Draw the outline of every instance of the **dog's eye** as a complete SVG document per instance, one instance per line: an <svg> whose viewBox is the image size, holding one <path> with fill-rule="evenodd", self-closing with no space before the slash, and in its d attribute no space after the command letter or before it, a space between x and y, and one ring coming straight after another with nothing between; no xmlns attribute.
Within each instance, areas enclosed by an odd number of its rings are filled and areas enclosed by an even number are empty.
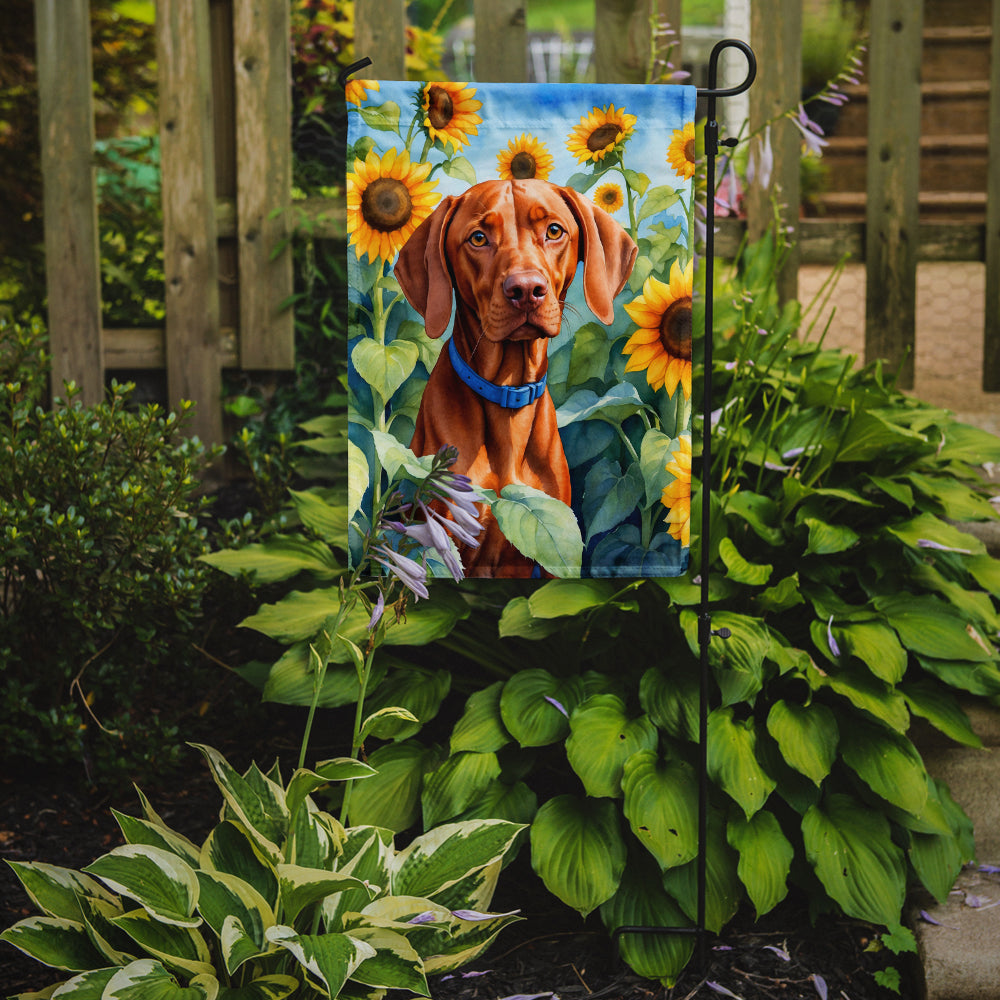
<svg viewBox="0 0 1000 1000"><path fill-rule="evenodd" d="M485 233L480 230L476 230L469 236L468 241L470 243L475 247L482 247L487 245L488 239Z"/></svg>
<svg viewBox="0 0 1000 1000"><path fill-rule="evenodd" d="M547 227L546 232L546 236L548 239L555 240L560 238L565 233L565 229L558 223L550 223Z"/></svg>

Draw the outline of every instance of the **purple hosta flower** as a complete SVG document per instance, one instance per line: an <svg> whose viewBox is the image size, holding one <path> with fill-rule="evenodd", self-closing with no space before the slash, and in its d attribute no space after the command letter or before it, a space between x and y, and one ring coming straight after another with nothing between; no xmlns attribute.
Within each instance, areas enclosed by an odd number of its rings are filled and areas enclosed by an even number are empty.
<svg viewBox="0 0 1000 1000"><path fill-rule="evenodd" d="M727 997L734 998L734 1000L742 1000L742 998L724 986L714 981L706 981L705 985L713 991Z"/></svg>
<svg viewBox="0 0 1000 1000"><path fill-rule="evenodd" d="M476 978L488 975L494 970L486 970L482 971L471 971L454 974L448 974L441 977L440 981L443 982L457 978L466 979Z"/></svg>
<svg viewBox="0 0 1000 1000"><path fill-rule="evenodd" d="M407 923L413 925L419 925L433 922L437 919L436 914L432 911L425 911L410 919Z"/></svg>
<svg viewBox="0 0 1000 1000"><path fill-rule="evenodd" d="M831 614L828 621L827 634L828 644L831 652L834 657L839 658L841 655L841 651L839 646L834 637L832 630L833 615Z"/></svg>
<svg viewBox="0 0 1000 1000"><path fill-rule="evenodd" d="M790 962L790 954L785 948L772 945L765 945L763 950L768 950L772 952L785 962Z"/></svg>
<svg viewBox="0 0 1000 1000"><path fill-rule="evenodd" d="M751 143L747 169L747 182L752 185L756 182L761 188L766 190L770 185L774 164L774 157L770 134L771 126L767 125L762 136L757 136L755 141Z"/></svg>
<svg viewBox="0 0 1000 1000"><path fill-rule="evenodd" d="M474 535L465 525L467 520L463 518L461 523L456 519L447 519L431 508L426 507L422 502L418 505L428 522L433 522L441 527L442 531L450 532L455 538L467 545L478 548L479 543L476 536L482 531L482 525L476 520L475 525L476 531Z"/></svg>
<svg viewBox="0 0 1000 1000"><path fill-rule="evenodd" d="M962 554L972 555L972 550L948 546L929 539L920 538L916 541L918 547Z"/></svg>
<svg viewBox="0 0 1000 1000"><path fill-rule="evenodd" d="M425 567L408 557L396 552L384 545L374 547L373 554L374 559L396 577L418 597L430 597L426 584L426 571Z"/></svg>
<svg viewBox="0 0 1000 1000"><path fill-rule="evenodd" d="M377 600L373 608L372 614L368 623L367 628L369 632L373 631L376 627L381 619L385 609L384 595L379 591Z"/></svg>
<svg viewBox="0 0 1000 1000"><path fill-rule="evenodd" d="M823 139L824 132L820 126L809 118L802 104L800 102L798 112L795 116L790 113L791 120L800 132L808 151L809 152L821 157L823 147L827 145L827 140Z"/></svg>
<svg viewBox="0 0 1000 1000"><path fill-rule="evenodd" d="M813 974L810 978L812 979L814 987L821 1000L827 1000L828 996L828 988L824 978L817 974Z"/></svg>
<svg viewBox="0 0 1000 1000"><path fill-rule="evenodd" d="M988 864L979 865L977 870L983 873L990 874L1000 874L1000 866Z"/></svg>
<svg viewBox="0 0 1000 1000"><path fill-rule="evenodd" d="M566 709L558 700L551 696L545 695L543 699L552 705L563 715L568 718L569 714Z"/></svg>
<svg viewBox="0 0 1000 1000"><path fill-rule="evenodd" d="M505 913L488 913L465 909L451 910L452 915L462 920L473 922L485 921L500 917L514 916L519 914L520 910L509 911Z"/></svg>

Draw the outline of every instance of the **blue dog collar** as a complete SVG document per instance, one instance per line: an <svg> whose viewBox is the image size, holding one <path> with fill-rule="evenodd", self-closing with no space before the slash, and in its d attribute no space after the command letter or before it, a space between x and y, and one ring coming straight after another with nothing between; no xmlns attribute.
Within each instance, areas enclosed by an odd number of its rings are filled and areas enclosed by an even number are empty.
<svg viewBox="0 0 1000 1000"><path fill-rule="evenodd" d="M546 377L534 382L519 386L498 385L485 379L475 372L461 357L455 344L453 337L449 341L449 353L453 368L460 379L479 396L504 408L517 409L535 401L543 395L546 385Z"/></svg>

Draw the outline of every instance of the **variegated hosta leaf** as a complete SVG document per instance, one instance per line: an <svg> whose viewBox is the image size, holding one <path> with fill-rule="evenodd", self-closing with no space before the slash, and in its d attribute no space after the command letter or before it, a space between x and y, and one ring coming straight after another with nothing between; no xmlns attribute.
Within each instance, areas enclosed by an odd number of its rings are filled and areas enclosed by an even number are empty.
<svg viewBox="0 0 1000 1000"><path fill-rule="evenodd" d="M304 908L333 894L349 889L360 889L369 893L369 899L374 895L374 891L369 889L361 879L335 871L325 871L293 865L280 864L277 869L279 878L282 909L285 919L294 921Z"/></svg>
<svg viewBox="0 0 1000 1000"><path fill-rule="evenodd" d="M305 867L329 870L335 867L345 835L343 826L332 816L317 809L309 798L294 815L288 842L285 846L286 861Z"/></svg>
<svg viewBox="0 0 1000 1000"><path fill-rule="evenodd" d="M219 984L213 975L200 975L191 980L187 987L180 986L174 976L158 962L147 959L139 960L120 970L110 979L103 993L102 1000L216 1000L219 994Z"/></svg>
<svg viewBox="0 0 1000 1000"><path fill-rule="evenodd" d="M300 986L300 980L288 975L275 974L258 977L251 982L238 987L222 988L216 1000L284 1000L292 995Z"/></svg>
<svg viewBox="0 0 1000 1000"><path fill-rule="evenodd" d="M337 869L342 875L350 875L360 880L367 888L346 889L323 900L322 905L325 930L341 930L343 913L361 911L371 901L371 892L385 892L389 885L392 850L392 832L373 827L352 827L347 832Z"/></svg>
<svg viewBox="0 0 1000 1000"><path fill-rule="evenodd" d="M229 809L246 828L267 858L274 864L280 859L280 845L286 835L289 817L283 789L254 768L245 776L239 775L218 751L204 745L194 744L206 757L216 783Z"/></svg>
<svg viewBox="0 0 1000 1000"><path fill-rule="evenodd" d="M516 911L502 914L478 914L475 919L467 919L462 916L470 911L456 910L451 912L455 918L450 934L445 937L431 955L425 956L424 969L427 974L438 974L455 970L474 960L484 952L503 928L521 919Z"/></svg>
<svg viewBox="0 0 1000 1000"><path fill-rule="evenodd" d="M114 849L88 866L83 870L100 878L110 889L139 903L151 916L164 923L185 927L196 927L202 921L195 913L199 891L198 880L192 867L172 852L142 844L128 844Z"/></svg>
<svg viewBox="0 0 1000 1000"><path fill-rule="evenodd" d="M111 809L128 844L142 844L159 848L173 853L193 867L197 867L200 849L187 838L166 827L147 820L135 818Z"/></svg>
<svg viewBox="0 0 1000 1000"><path fill-rule="evenodd" d="M421 957L403 935L389 929L369 926L360 926L351 931L351 937L365 942L375 949L375 955L365 960L351 975L352 980L372 987L407 990L421 996L430 996Z"/></svg>
<svg viewBox="0 0 1000 1000"><path fill-rule="evenodd" d="M638 856L630 859L617 892L600 907L601 919L610 933L621 927L647 926L658 927L688 927L692 924L675 901L663 889L655 864ZM636 973L672 986L690 959L694 945L694 936L689 934L625 934L619 938L620 955Z"/></svg>
<svg viewBox="0 0 1000 1000"><path fill-rule="evenodd" d="M331 782L371 777L377 773L375 769L364 763L353 758L337 758L319 763L313 770L303 768L296 770L289 783L285 795L287 810L293 816L307 797L318 789Z"/></svg>
<svg viewBox="0 0 1000 1000"><path fill-rule="evenodd" d="M738 816L729 822L727 830L728 843L740 853L737 872L759 917L768 912L788 894L787 879L794 854L794 849L783 833L775 815L762 809L749 820Z"/></svg>
<svg viewBox="0 0 1000 1000"><path fill-rule="evenodd" d="M626 861L626 847L620 831L617 806L609 800L562 795L550 799L541 806L532 825L530 834L532 866L552 893L585 916L617 892Z"/></svg>
<svg viewBox="0 0 1000 1000"><path fill-rule="evenodd" d="M106 986L119 970L119 966L92 970L73 977L60 985L52 992L52 987L42 993L20 994L10 1000L28 1000L33 997L37 1000L50 996L59 1000L101 1000Z"/></svg>
<svg viewBox="0 0 1000 1000"><path fill-rule="evenodd" d="M105 960L95 949L82 923L63 918L35 916L20 921L0 933L0 940L9 943L38 961L53 968L76 972L105 966Z"/></svg>
<svg viewBox="0 0 1000 1000"><path fill-rule="evenodd" d="M833 712L826 706L818 702L802 705L778 699L773 705L767 717L767 730L778 743L783 758L792 767L809 778L818 786L830 772L835 758L839 737L839 731Z"/></svg>
<svg viewBox="0 0 1000 1000"><path fill-rule="evenodd" d="M8 861L9 865L32 901L45 915L79 921L83 916L79 900L84 895L102 899L112 903L117 900L97 880L75 870L38 862Z"/></svg>
<svg viewBox="0 0 1000 1000"><path fill-rule="evenodd" d="M312 980L319 983L332 996L337 996L347 980L364 961L375 956L375 949L365 942L342 933L331 933L319 935L298 935L290 926L276 925L266 932L269 941L289 951L296 959Z"/></svg>
<svg viewBox="0 0 1000 1000"><path fill-rule="evenodd" d="M262 896L248 883L225 873L198 871L200 894L198 908L207 923L221 940L226 923L230 920L236 920L243 938L249 938L256 954L266 950L264 931L276 922L272 908ZM227 971L231 974L249 956L241 943L239 961L230 965L230 958L233 954L232 948L226 949ZM231 941L240 938L240 934L234 934L235 929L230 929L229 936Z"/></svg>
<svg viewBox="0 0 1000 1000"><path fill-rule="evenodd" d="M733 717L733 708L728 707L712 710L708 720L707 770L713 782L717 784L739 804L748 818L761 808L777 784L758 763L756 752L756 735L753 718L738 722Z"/></svg>
<svg viewBox="0 0 1000 1000"><path fill-rule="evenodd" d="M210 951L202 935L194 929L158 922L144 910L138 909L114 918L111 922L123 931L148 953L161 960L169 967L182 970L189 975L213 973Z"/></svg>
<svg viewBox="0 0 1000 1000"><path fill-rule="evenodd" d="M892 842L889 824L883 815L845 794L832 794L821 803L810 808L803 819L802 828L806 855L827 892L841 907L848 916L884 925L892 925L899 922L905 891L905 866L901 849Z"/></svg>
<svg viewBox="0 0 1000 1000"><path fill-rule="evenodd" d="M593 695L574 710L570 720L571 733L566 742L566 754L571 767L581 780L588 796L618 798L622 795L621 787L623 767L627 759L639 750L654 750L658 741L658 731L647 715L632 720L626 714L624 701L614 695Z"/></svg>
<svg viewBox="0 0 1000 1000"><path fill-rule="evenodd" d="M205 871L217 871L234 876L251 885L273 908L277 905L278 893L277 875L273 866L250 836L243 825L232 821L224 821L216 826L201 847L200 868Z"/></svg>
<svg viewBox="0 0 1000 1000"><path fill-rule="evenodd" d="M133 940L116 927L113 920L124 912L120 902L110 903L105 900L88 896L80 898L84 921L93 944L105 957L105 964L123 966L140 957L139 951Z"/></svg>
<svg viewBox="0 0 1000 1000"><path fill-rule="evenodd" d="M482 868L478 869L434 895L434 900L452 911L465 908L483 911L489 910L498 882L500 873L506 859L505 856Z"/></svg>
<svg viewBox="0 0 1000 1000"><path fill-rule="evenodd" d="M664 870L688 862L698 854L698 825L697 812L698 790L696 778L689 764L676 760L662 761L652 749L634 754L625 764L622 783L624 794L624 812L634 834Z"/></svg>
<svg viewBox="0 0 1000 1000"><path fill-rule="evenodd" d="M416 838L394 858L391 882L393 894L422 896L432 898L465 877L500 860L510 848L522 826L501 820L483 820L447 824L432 830Z"/></svg>

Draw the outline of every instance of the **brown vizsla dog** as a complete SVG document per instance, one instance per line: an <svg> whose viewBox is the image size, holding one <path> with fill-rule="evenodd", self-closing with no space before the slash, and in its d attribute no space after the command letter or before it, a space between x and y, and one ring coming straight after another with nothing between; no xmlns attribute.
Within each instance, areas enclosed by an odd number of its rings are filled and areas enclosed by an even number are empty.
<svg viewBox="0 0 1000 1000"><path fill-rule="evenodd" d="M475 484L498 492L510 483L526 484L569 504L571 479L558 431L554 405L545 385L548 341L559 333L566 294L582 259L585 300L592 312L606 325L613 321L613 300L628 279L637 254L636 244L610 215L573 190L536 179L482 182L457 197L447 196L402 247L393 272L408 301L424 318L427 335L438 339L449 326L454 291L456 306L452 342L439 356L423 394L411 447L417 455L433 454L445 443L459 448L454 471L467 474ZM459 546L464 567L468 576L531 576L535 565L507 542L487 505L482 505L480 547Z"/></svg>

